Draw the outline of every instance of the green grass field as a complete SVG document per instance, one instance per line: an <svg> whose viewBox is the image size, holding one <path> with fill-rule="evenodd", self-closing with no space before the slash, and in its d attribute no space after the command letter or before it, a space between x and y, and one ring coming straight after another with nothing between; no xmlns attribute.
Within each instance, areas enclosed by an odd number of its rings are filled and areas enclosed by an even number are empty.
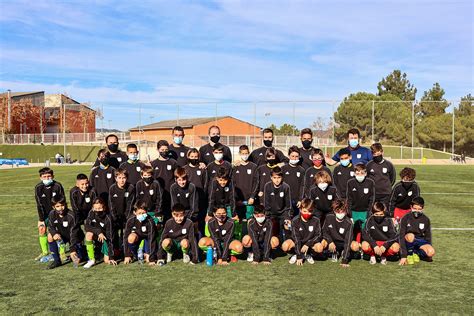
<svg viewBox="0 0 474 316"><path fill-rule="evenodd" d="M474 231L433 231L433 242L437 253L433 263L422 262L414 266L401 267L396 264L370 266L367 261L353 261L349 269L343 269L337 264L326 261L300 267L289 265L286 258L279 258L270 266L252 266L244 260L226 267L208 267L204 264L190 266L178 261L163 267L151 267L137 265L112 267L100 264L87 271L81 268L76 269L70 264L51 271L33 260L39 253L36 224L37 220L33 192L33 187L38 181L36 169L0 170L0 314L97 314L137 313L198 314L244 313L249 314L308 314L314 312L320 314L474 314L474 301L473 296L474 272L472 267ZM417 166L418 181L427 204L425 208L434 228L474 228L474 168L470 166ZM88 172L88 166L55 168L56 177L69 191L78 172Z"/></svg>

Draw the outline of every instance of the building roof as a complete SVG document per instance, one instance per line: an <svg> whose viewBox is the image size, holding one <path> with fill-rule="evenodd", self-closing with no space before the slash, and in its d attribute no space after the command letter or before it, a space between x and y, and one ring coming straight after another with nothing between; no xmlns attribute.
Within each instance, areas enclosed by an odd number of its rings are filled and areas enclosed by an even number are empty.
<svg viewBox="0 0 474 316"><path fill-rule="evenodd" d="M13 97L18 97L32 95L42 93L44 94L44 91L33 91L31 92L10 92L10 96ZM7 96L8 92L4 92L0 94L2 96Z"/></svg>
<svg viewBox="0 0 474 316"><path fill-rule="evenodd" d="M230 116L221 116L219 117L209 117L197 118L179 119L179 125L177 120L166 120L146 125L141 126L140 130L170 129L178 125L184 128L191 128L194 126L208 123L226 118L234 118ZM130 131L139 130L139 127L135 127L130 129Z"/></svg>

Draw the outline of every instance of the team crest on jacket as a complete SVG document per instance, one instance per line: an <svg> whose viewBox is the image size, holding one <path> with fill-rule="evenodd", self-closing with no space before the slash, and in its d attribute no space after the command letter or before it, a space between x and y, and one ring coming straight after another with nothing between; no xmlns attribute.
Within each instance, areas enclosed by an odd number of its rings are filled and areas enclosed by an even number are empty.
<svg viewBox="0 0 474 316"><path fill-rule="evenodd" d="M424 229L425 226L424 223L419 223L419 227L420 229Z"/></svg>
<svg viewBox="0 0 474 316"><path fill-rule="evenodd" d="M383 232L388 232L388 226L383 226L382 228Z"/></svg>

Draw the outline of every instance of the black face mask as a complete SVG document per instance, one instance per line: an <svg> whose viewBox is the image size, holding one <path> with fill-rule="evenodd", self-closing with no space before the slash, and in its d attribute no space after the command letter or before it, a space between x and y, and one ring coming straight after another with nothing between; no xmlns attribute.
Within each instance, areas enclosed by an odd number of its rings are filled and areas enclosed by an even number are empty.
<svg viewBox="0 0 474 316"><path fill-rule="evenodd" d="M374 219L376 223L380 224L384 221L385 217L386 216L374 216Z"/></svg>
<svg viewBox="0 0 474 316"><path fill-rule="evenodd" d="M415 218L418 218L423 215L423 212L417 211L412 211L413 214Z"/></svg>
<svg viewBox="0 0 474 316"><path fill-rule="evenodd" d="M220 216L216 216L217 220L222 223L222 222L226 222L225 221L227 217L228 216L222 215Z"/></svg>
<svg viewBox="0 0 474 316"><path fill-rule="evenodd" d="M199 163L199 159L188 159L188 163L189 162L193 165L198 165Z"/></svg>
<svg viewBox="0 0 474 316"><path fill-rule="evenodd" d="M302 141L302 144L304 149L308 149L311 148L312 142L312 140L306 140Z"/></svg>
<svg viewBox="0 0 474 316"><path fill-rule="evenodd" d="M375 156L374 155L373 160L375 163L379 163L382 162L383 158L383 156L381 155L377 156Z"/></svg>
<svg viewBox="0 0 474 316"><path fill-rule="evenodd" d="M211 137L210 138L211 142L216 143L218 143L220 139L220 136L213 136Z"/></svg>
<svg viewBox="0 0 474 316"><path fill-rule="evenodd" d="M270 147L272 146L272 142L274 141L270 140L263 140L263 143L265 147Z"/></svg>
<svg viewBox="0 0 474 316"><path fill-rule="evenodd" d="M110 152L115 152L113 153L117 152L118 148L119 145L117 144L110 144L107 146Z"/></svg>
<svg viewBox="0 0 474 316"><path fill-rule="evenodd" d="M165 152L161 152L159 153L162 158L168 158L169 154L169 152L167 151Z"/></svg>
<svg viewBox="0 0 474 316"><path fill-rule="evenodd" d="M100 163L105 166L108 166L109 164L109 158L104 158L100 160Z"/></svg>
<svg viewBox="0 0 474 316"><path fill-rule="evenodd" d="M106 215L107 215L105 211L99 211L101 212L97 212L97 216L102 219L106 217Z"/></svg>
<svg viewBox="0 0 474 316"><path fill-rule="evenodd" d="M276 163L276 159L274 158L270 159L266 159L267 164L271 165L275 165Z"/></svg>
<svg viewBox="0 0 474 316"><path fill-rule="evenodd" d="M149 184L153 182L154 181L153 177L144 177L142 178L145 183Z"/></svg>
<svg viewBox="0 0 474 316"><path fill-rule="evenodd" d="M402 182L402 186L406 189L410 188L412 186L412 182Z"/></svg>

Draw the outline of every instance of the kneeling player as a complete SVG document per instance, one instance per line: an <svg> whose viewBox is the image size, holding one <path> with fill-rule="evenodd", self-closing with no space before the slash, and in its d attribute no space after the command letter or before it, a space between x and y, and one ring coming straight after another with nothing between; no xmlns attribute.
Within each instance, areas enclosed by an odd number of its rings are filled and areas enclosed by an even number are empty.
<svg viewBox="0 0 474 316"><path fill-rule="evenodd" d="M431 262L432 258L435 254L435 251L432 245L431 227L429 218L425 215L423 210L424 206L424 199L421 197L415 197L411 203L411 212L405 215L400 222L400 244L401 248L400 253L401 259L399 264L402 265L410 264L411 265L419 261L420 257L429 262Z"/></svg>
<svg viewBox="0 0 474 316"><path fill-rule="evenodd" d="M85 222L86 238L85 242L86 246L87 254L89 258L88 262L84 266L85 269L91 268L96 262L94 248L94 241L95 241L101 244L101 251L104 256L104 261L106 264L117 265L117 262L110 258L113 258L113 247L112 243L113 239L113 228L111 216L108 212L106 204L102 198L96 198L93 203L91 212L90 212Z"/></svg>
<svg viewBox="0 0 474 316"><path fill-rule="evenodd" d="M291 223L292 237L291 239L287 239L282 245L282 250L286 252L294 251L296 254L290 258L289 263L292 264L303 265L304 260L311 264L314 264L314 260L311 253L320 254L323 252L323 247L320 240L322 239L320 221L316 216L313 216L314 205L312 199L304 198L301 203L299 215L294 218Z"/></svg>
<svg viewBox="0 0 474 316"><path fill-rule="evenodd" d="M63 196L55 196L52 201L53 210L49 213L48 238L49 249L54 260L49 264L48 269L53 269L59 266L64 262L66 258L60 258L60 249L62 248L64 252L64 244L69 243L71 247L71 259L73 260L75 267L83 257L82 246L82 242L84 235L77 222L73 212L67 208L66 202Z"/></svg>
<svg viewBox="0 0 474 316"><path fill-rule="evenodd" d="M332 254L332 261L337 263L338 255L342 258L341 266L345 268L349 266L349 262L351 258L351 252L359 252L359 243L353 240L353 224L351 219L347 216L348 208L347 202L342 199L336 199L332 205L333 213L326 216L325 222L322 230L323 232L322 246Z"/></svg>
<svg viewBox="0 0 474 316"><path fill-rule="evenodd" d="M146 206L147 208L146 202L142 201L138 201L134 207L133 214L128 219L125 226L123 243L125 255L124 264L129 264L132 260L133 257L139 259L138 248L142 241L146 242L145 256L145 261L152 265L156 265L157 254L158 248L156 240L156 227L153 219L147 213Z"/></svg>
<svg viewBox="0 0 474 316"><path fill-rule="evenodd" d="M202 249L207 249L207 247L212 247L216 249L217 261L217 265L228 265L229 255L232 262L236 262L237 258L234 256L242 253L243 249L242 243L237 240L233 240L234 232L234 220L227 216L226 206L222 205L215 205L213 212L214 217L208 221L208 229L211 237L203 237L199 242L199 247ZM230 256L230 251L233 255Z"/></svg>
<svg viewBox="0 0 474 316"><path fill-rule="evenodd" d="M376 264L377 260L376 256L381 258L380 259L381 264L385 265L387 262L386 258L389 256L395 256L399 251L400 247L398 243L398 237L399 237L392 220L388 215L385 205L381 202L375 202L372 211L372 216L368 218L365 228L362 234L363 239L362 246L363 253L370 255L370 264Z"/></svg>
<svg viewBox="0 0 474 316"><path fill-rule="evenodd" d="M164 253L167 252L167 264L172 261L173 254L176 250L181 249L183 256L183 262L188 264L191 260L189 253L191 251L193 265L198 262L198 256L195 235L196 235L195 226L192 220L185 215L185 208L183 204L178 203L173 206L171 214L173 216L165 223L159 244L160 250L159 248L158 264L161 266L165 264L164 259Z"/></svg>
<svg viewBox="0 0 474 316"><path fill-rule="evenodd" d="M272 221L266 218L264 210L261 206L256 206L254 209L253 217L248 220L248 235L243 236L242 243L245 248L252 248L248 255L247 261L257 264L261 262L265 265L271 264L271 250L277 248L279 244L279 241L277 237L272 236Z"/></svg>

